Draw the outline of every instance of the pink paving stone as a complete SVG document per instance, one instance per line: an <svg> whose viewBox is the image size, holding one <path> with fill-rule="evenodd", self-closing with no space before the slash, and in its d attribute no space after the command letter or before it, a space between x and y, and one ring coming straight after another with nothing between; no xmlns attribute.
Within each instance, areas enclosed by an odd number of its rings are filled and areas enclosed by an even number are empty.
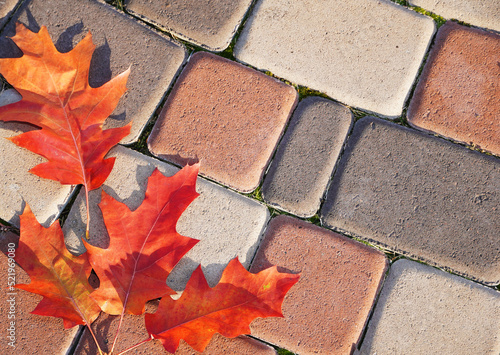
<svg viewBox="0 0 500 355"><path fill-rule="evenodd" d="M282 307L284 318L257 319L251 325L252 335L279 346L301 354L349 354L358 342L361 335L387 267L387 260L383 253L360 243L330 231L298 219L282 215L272 220L250 270L252 272L257 272L272 265L278 265L280 271L301 273L301 279L292 288L286 296Z"/></svg>
<svg viewBox="0 0 500 355"><path fill-rule="evenodd" d="M240 355L275 355L276 353L273 348L259 341L245 336L241 336L233 339L228 339L216 333L203 353L196 352L182 340L175 355L196 355L200 354L209 355L219 355L223 354ZM122 325L115 350L122 351L148 338L148 334L144 325L144 316L140 316L126 315ZM119 320L119 316L110 316L103 313L93 324L93 328L97 338L100 340L100 345L103 351L109 351L114 338ZM86 330L79 342L74 355L93 355L98 353L97 348L89 332ZM157 354L169 354L163 347L159 341L153 340L141 345L127 354L142 354L146 355ZM150 302L146 308L146 312L156 312L157 302ZM101 341L102 339L107 339L107 342Z"/></svg>
<svg viewBox="0 0 500 355"><path fill-rule="evenodd" d="M0 327L1 331L0 354L48 354L61 355L66 354L68 349L71 345L78 330L78 326L65 330L61 319L30 314L43 297L20 289L10 290L8 282L13 280L9 278L9 260L6 255L9 243L13 243L17 246L19 237L12 232L0 232L0 249L5 253L0 253L0 271L1 275L0 296ZM30 282L30 277L16 264L15 269L15 282L21 284ZM12 325L15 330L15 349L8 344L10 342L8 330Z"/></svg>
<svg viewBox="0 0 500 355"><path fill-rule="evenodd" d="M475 28L470 28L448 21L439 31L412 100L409 107L408 115L409 123L414 127L450 138L457 141L475 146L500 156L500 121L497 114L500 110L500 35Z"/></svg>
<svg viewBox="0 0 500 355"><path fill-rule="evenodd" d="M292 87L252 69L209 53L199 52L192 56L173 89L148 140L149 148L154 155L180 165L201 160L201 174L241 192L252 192L258 185L298 98L297 92Z"/></svg>

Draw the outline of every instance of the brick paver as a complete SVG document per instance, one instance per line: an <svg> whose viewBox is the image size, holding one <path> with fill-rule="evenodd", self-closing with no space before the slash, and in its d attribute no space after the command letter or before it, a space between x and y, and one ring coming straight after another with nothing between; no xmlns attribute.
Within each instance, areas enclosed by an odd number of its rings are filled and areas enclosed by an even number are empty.
<svg viewBox="0 0 500 355"><path fill-rule="evenodd" d="M19 216L23 211L26 203L30 205L39 222L47 227L58 216L70 194L72 190L70 186L64 186L54 181L43 179L29 172L30 169L39 164L44 162L43 158L17 146L5 138L14 136L30 130L30 126L11 122L0 122L0 165L2 169L0 176L0 218L19 227ZM21 97L13 90L6 90L0 94L0 106L18 101Z"/></svg>
<svg viewBox="0 0 500 355"><path fill-rule="evenodd" d="M500 72L498 62L500 50L500 36L494 33L459 25L453 22L448 22L440 28L430 55L423 72L410 105L408 113L409 123L413 126L451 138L457 141L476 146L500 156L500 121L497 116L500 111ZM500 14L500 3L497 4Z"/></svg>
<svg viewBox="0 0 500 355"><path fill-rule="evenodd" d="M325 224L396 251L413 256L439 266L444 267L488 284L498 284L500 280L500 240L497 235L500 228L500 210L498 206L500 195L500 161L496 158L484 155L438 138L378 119L367 117L357 122L335 174L322 211L322 218Z"/></svg>
<svg viewBox="0 0 500 355"><path fill-rule="evenodd" d="M355 354L454 354L459 355L480 354L500 354L500 293L475 283L419 263L403 259L394 263L384 284L360 351Z"/></svg>
<svg viewBox="0 0 500 355"><path fill-rule="evenodd" d="M208 49L215 51L222 51L229 45L252 1L250 0L214 0L210 1L188 0L173 0L166 2L162 0L125 0L127 10L144 17L148 21L154 22L168 31L183 39Z"/></svg>
<svg viewBox="0 0 500 355"><path fill-rule="evenodd" d="M155 32L106 4L93 0L82 1L76 0L33 0L25 2L22 9L9 23L2 35L10 37L15 34L14 21L20 21L33 31L38 31L39 26L46 26L58 50L65 52L71 50L90 30L96 49L91 63L89 81L91 86L98 87L130 67L131 72L127 85L128 91L106 123L105 127L121 126L133 120L131 134L123 139L122 143L130 143L136 140L158 105L168 87L185 59L186 53L182 46ZM13 53L21 55L12 42L4 39L0 43L0 57L11 57Z"/></svg>
<svg viewBox="0 0 500 355"><path fill-rule="evenodd" d="M30 314L41 300L41 296L18 289L10 290L8 282L12 281L9 266L10 261L4 253L8 254L9 243L13 243L17 246L19 237L10 232L0 232L0 249L5 253L0 252L0 273L1 277L0 294L0 327L1 331L0 344L0 354L53 354L62 355L67 353L79 328L75 327L65 330L62 319ZM15 282L21 284L26 284L30 282L30 278L17 264L14 268ZM10 254L15 259L16 255ZM13 346L9 345L11 341Z"/></svg>
<svg viewBox="0 0 500 355"><path fill-rule="evenodd" d="M248 267L257 247L270 214L264 205L200 178L197 184L197 189L200 195L188 208L180 218L177 227L178 233L201 240L181 261L169 276L168 284L175 289L181 290L194 269L201 263L209 284L213 287L218 281L224 268L231 259L237 256L244 265ZM143 201L147 180L156 166L167 176L173 175L178 169L172 166L141 154L130 149L119 146L113 149L112 155L117 157L114 168L103 188L116 199L127 204L131 210L135 210ZM72 251L83 251L80 239L85 233L86 224L84 194L81 193L74 205L63 227L67 243ZM90 192L91 207L91 222L90 236L93 243L106 246L108 236L97 204L100 200L101 189Z"/></svg>
<svg viewBox="0 0 500 355"><path fill-rule="evenodd" d="M297 93L292 87L254 70L209 53L199 52L191 57L186 67L177 81L153 129L148 142L152 154L184 166L189 161L202 161L200 173L216 181L242 192L251 192L257 187L297 100Z"/></svg>
<svg viewBox="0 0 500 355"><path fill-rule="evenodd" d="M374 249L322 228L288 216L280 216L272 220L251 268L252 273L274 265L279 265L279 270L302 274L299 282L288 292L282 307L285 318L256 319L251 325L252 335L279 346L301 354L348 354L358 341L374 301L375 296L385 272L387 264L385 256Z"/></svg>
<svg viewBox="0 0 500 355"><path fill-rule="evenodd" d="M233 339L226 338L216 333L203 353L196 352L182 340L175 355L196 355L200 354L211 355L220 355L224 354L239 355L275 355L276 353L273 348L259 341L245 336L241 336ZM120 351L132 346L148 338L148 334L144 325L144 316L140 316L126 315L124 319L118 340L116 350ZM99 318L94 322L93 327L95 332L100 339L107 339L108 342L101 341L100 346L105 351L110 351L110 346L115 336L119 320L119 316L110 316L106 314L101 314ZM75 355L93 355L97 353L97 348L89 332L86 330L81 339L75 352ZM155 354L169 354L163 347L159 341L154 340L146 343L127 353L148 355ZM151 313L156 312L156 302L150 302L146 307L146 312Z"/></svg>
<svg viewBox="0 0 500 355"><path fill-rule="evenodd" d="M5 0L0 2L0 28L3 26L8 19L9 16L12 12L19 1L20 0Z"/></svg>
<svg viewBox="0 0 500 355"><path fill-rule="evenodd" d="M271 205L278 208L302 217L312 217L319 208L321 200L346 137L352 123L352 114L347 108L328 100L315 97L310 97L303 100L296 109L264 181L262 191L264 200Z"/></svg>
<svg viewBox="0 0 500 355"><path fill-rule="evenodd" d="M259 0L235 46L235 57L258 68L270 70L273 74L326 93L333 98L351 106L355 106L390 117L399 117L434 31L434 22L430 19L387 0L373 1L361 1L357 0L341 1L334 0L317 1Z"/></svg>
<svg viewBox="0 0 500 355"><path fill-rule="evenodd" d="M500 31L500 3L496 0L483 0L479 1L475 0L409 0L409 4L421 7L427 10L435 13L445 18L452 19L457 19L480 27L484 27L498 31Z"/></svg>

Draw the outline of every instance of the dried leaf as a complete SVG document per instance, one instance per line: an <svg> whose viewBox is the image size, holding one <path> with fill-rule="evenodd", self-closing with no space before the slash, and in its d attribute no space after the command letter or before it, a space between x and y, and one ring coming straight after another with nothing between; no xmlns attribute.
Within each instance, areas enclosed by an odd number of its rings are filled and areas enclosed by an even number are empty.
<svg viewBox="0 0 500 355"><path fill-rule="evenodd" d="M93 289L88 282L91 268L86 255L74 256L66 249L62 231L58 222L54 222L49 228L45 228L39 224L28 205L20 217L21 223L21 234L15 260L27 273L31 279L30 284L18 284L14 287L44 296L32 313L40 315L58 317L63 319L65 328L70 328L79 324L90 324L96 319L100 312L100 308L94 300L89 297Z"/></svg>
<svg viewBox="0 0 500 355"><path fill-rule="evenodd" d="M196 244L198 240L182 236L176 230L177 221L185 209L198 195L195 188L199 164L183 168L173 177L165 177L157 169L150 175L144 201L133 213L125 204L117 201L103 191L100 206L110 238L109 248L103 249L85 243L91 264L100 280L100 287L91 295L106 313L117 315L123 312L133 314L143 314L146 301L175 293L166 284L166 279L173 268L184 255Z"/></svg>
<svg viewBox="0 0 500 355"><path fill-rule="evenodd" d="M287 291L298 281L300 276L296 274L279 273L276 267L272 267L255 274L248 272L236 258L231 261L224 271L221 280L214 288L210 288L200 267L194 271L182 295L177 301L168 296L161 299L157 312L145 315L146 327L148 331L155 339L159 339L168 352L173 353L177 350L180 339L184 339L193 349L202 352L208 344L214 333L219 333L224 336L230 338L250 333L249 325L256 317L282 317L281 306Z"/></svg>

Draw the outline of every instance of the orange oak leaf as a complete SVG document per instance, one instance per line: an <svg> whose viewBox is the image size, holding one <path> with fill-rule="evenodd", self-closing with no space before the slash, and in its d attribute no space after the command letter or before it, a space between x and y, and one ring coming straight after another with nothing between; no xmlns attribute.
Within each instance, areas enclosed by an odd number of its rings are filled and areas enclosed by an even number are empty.
<svg viewBox="0 0 500 355"><path fill-rule="evenodd" d="M185 167L172 177L165 177L156 169L149 178L144 201L136 210L132 211L124 204L117 201L103 191L100 204L99 204L110 239L109 248L103 249L85 243L90 262L100 280L100 287L91 294L105 313L116 315L126 313L139 315L143 313L147 301L174 293L166 284L166 279L173 268L184 255L196 244L198 240L182 236L176 230L177 220L192 201L199 195L195 188L199 164Z"/></svg>
<svg viewBox="0 0 500 355"><path fill-rule="evenodd" d="M18 284L14 287L44 296L37 306L31 313L40 315L58 317L63 319L65 329L80 324L90 324L96 319L100 312L100 306L89 296L93 289L88 282L88 277L90 276L91 268L86 255L74 256L65 247L63 235L59 222L54 222L48 229L41 226L27 205L19 220L21 224L19 246L16 250L15 260L27 273L32 281L28 284Z"/></svg>
<svg viewBox="0 0 500 355"><path fill-rule="evenodd" d="M255 274L248 272L236 257L228 264L219 282L214 288L210 288L200 267L194 271L181 296L178 300L174 300L170 297L163 297L155 314L145 314L146 329L153 338L160 340L167 351L173 353L178 349L180 339L184 339L192 348L200 352L204 351L214 333L219 333L224 336L230 338L250 333L249 325L256 317L282 317L281 306L286 293L299 279L300 274L279 273L276 267L272 267Z"/></svg>
<svg viewBox="0 0 500 355"><path fill-rule="evenodd" d="M46 158L48 161L33 168L31 172L41 177L58 181L63 184L84 184L88 203L88 192L101 186L113 168L114 158L103 159L108 151L130 132L130 124L122 127L103 130L102 126L106 118L112 113L126 89L126 83L130 70L124 72L100 87L96 88L90 87L88 80L91 57L95 48L90 33L68 53L58 53L45 26L37 33L30 32L24 25L16 23L16 35L11 38L24 53L23 57L0 59L0 72L5 78L22 96L22 100L0 108L0 120L30 123L42 129L27 132L9 139L14 143Z"/></svg>

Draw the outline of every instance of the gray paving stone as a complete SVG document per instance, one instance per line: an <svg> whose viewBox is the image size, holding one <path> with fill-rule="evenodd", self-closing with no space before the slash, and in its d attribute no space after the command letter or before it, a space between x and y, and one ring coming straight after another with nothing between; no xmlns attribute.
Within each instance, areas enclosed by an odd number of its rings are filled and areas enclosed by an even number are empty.
<svg viewBox="0 0 500 355"><path fill-rule="evenodd" d="M160 0L125 0L127 10L152 22L183 39L213 51L222 51L229 45L252 1L253 0L213 0L209 1L189 0L172 0L168 1Z"/></svg>
<svg viewBox="0 0 500 355"><path fill-rule="evenodd" d="M457 355L486 354L500 354L500 293L494 290L437 269L411 261L402 259L394 263L385 282L360 350L354 353L358 355L365 354L453 354Z"/></svg>
<svg viewBox="0 0 500 355"><path fill-rule="evenodd" d="M421 7L445 18L450 19L457 19L480 27L484 27L498 31L500 31L500 3L496 0L483 0L479 1L475 0L410 0L409 4Z"/></svg>
<svg viewBox="0 0 500 355"><path fill-rule="evenodd" d="M256 5L235 46L234 53L237 59L261 69L269 70L276 75L323 92L341 102L390 117L396 117L400 115L423 58L435 29L433 20L387 0L371 1L348 0L344 1L331 0L323 1L301 0L260 0Z"/></svg>
<svg viewBox="0 0 500 355"><path fill-rule="evenodd" d="M308 97L301 102L292 117L288 128L282 140L265 179L262 189L264 200L271 205L301 217L311 217L316 213L343 145L352 123L352 114L347 108L332 101L316 97Z"/></svg>
<svg viewBox="0 0 500 355"><path fill-rule="evenodd" d="M159 104L165 93L187 56L184 47L140 24L135 20L106 4L93 0L53 0L49 1L32 0L25 2L22 8L10 22L2 33L2 37L10 37L15 34L14 24L17 20L23 23L32 31L38 31L39 27L46 26L59 51L66 52L72 49L90 30L96 47L91 64L89 79L91 86L98 87L131 66L131 73L127 84L128 90L111 116L106 122L106 127L121 126L133 120L131 134L123 139L121 143L130 143L136 140ZM9 39L2 38L0 42L0 57L9 57L22 54Z"/></svg>
<svg viewBox="0 0 500 355"><path fill-rule="evenodd" d="M262 236L265 227L269 218L269 212L265 206L255 201L200 178L196 187L200 195L188 208L178 221L177 228L180 234L201 240L181 261L170 275L167 283L176 290L182 289L193 271L200 263L210 285L214 286L218 281L227 263L237 255L244 266L248 267ZM117 146L110 152L110 156L117 156L115 167L104 185L104 190L116 199L128 205L131 210L135 210L143 201L147 180L156 166L167 176L173 175L179 168L143 155L126 147ZM84 252L80 240L85 233L86 217L84 195L80 193L63 227L68 247L74 252ZM89 195L91 207L91 220L90 237L93 244L106 246L108 237L98 205L101 192L99 188Z"/></svg>
<svg viewBox="0 0 500 355"><path fill-rule="evenodd" d="M357 122L332 181L321 215L323 222L330 227L359 237L385 247L453 271L488 284L498 284L500 280L500 239L498 235L500 228L500 160L423 133L375 118L367 117Z"/></svg>
<svg viewBox="0 0 500 355"><path fill-rule="evenodd" d="M5 138L17 135L32 129L28 125L0 122L0 165L2 169L0 176L0 218L19 227L19 216L23 211L26 203L28 203L40 223L47 227L53 222L63 208L72 190L72 186L64 186L55 181L43 179L29 172L31 168L45 161L45 159L23 148L19 147ZM19 101L21 97L16 91L11 89L0 93L0 106Z"/></svg>
<svg viewBox="0 0 500 355"><path fill-rule="evenodd" d="M3 0L5 1L0 1L0 28L3 26L8 19L9 16L15 8L19 0Z"/></svg>

